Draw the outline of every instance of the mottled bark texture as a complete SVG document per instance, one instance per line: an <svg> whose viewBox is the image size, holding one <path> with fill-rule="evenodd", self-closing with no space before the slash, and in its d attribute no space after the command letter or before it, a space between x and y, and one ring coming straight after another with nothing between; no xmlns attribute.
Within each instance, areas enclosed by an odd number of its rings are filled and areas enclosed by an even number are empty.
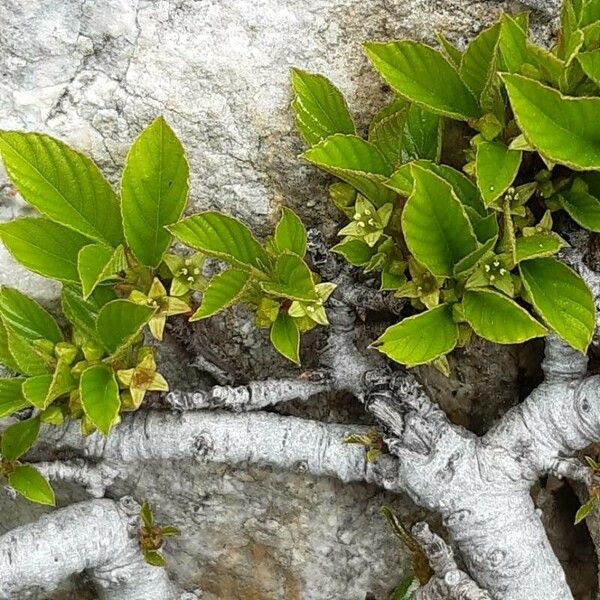
<svg viewBox="0 0 600 600"><path fill-rule="evenodd" d="M175 594L164 569L153 567L146 564L138 547L136 536L139 506L128 497L118 502L106 499L90 501L72 505L47 515L35 523L18 528L0 537L0 598L8 600L30 597L28 593L51 592L65 578L76 573L87 572L94 582L100 599L115 600L174 600Z"/></svg>

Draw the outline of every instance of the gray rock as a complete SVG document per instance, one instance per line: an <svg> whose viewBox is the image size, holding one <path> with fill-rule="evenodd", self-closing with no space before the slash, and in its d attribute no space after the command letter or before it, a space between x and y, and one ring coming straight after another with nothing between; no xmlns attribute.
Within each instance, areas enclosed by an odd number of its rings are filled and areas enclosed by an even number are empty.
<svg viewBox="0 0 600 600"><path fill-rule="evenodd" d="M321 226L330 234L333 213L326 203L326 179L295 158L304 149L294 130L290 104L289 67L296 66L328 75L346 95L362 129L389 95L360 50L362 40L407 37L433 42L435 30L442 30L453 42L462 45L503 10L519 10L518 2L472 0L195 0L0 0L0 129L47 131L92 156L113 183L117 184L128 147L140 130L159 114L165 115L184 143L193 173L189 212L210 207L226 210L246 220L261 233L269 231L280 204L292 206L312 225ZM167 547L170 571L179 586L205 599L282 598L362 600L370 593L383 600L409 567L409 558L376 513L381 503L390 503L410 522L421 514L406 498L392 498L371 487L258 469L243 470L199 465L131 465L127 479L110 493L116 496L126 493L153 502L159 519L179 526L184 534ZM15 286L47 303L57 296L58 286L16 267L4 250L0 250L0 283ZM35 518L38 510L1 492L0 531ZM0 171L0 221L28 212ZM85 582L72 582L56 598L84 598ZM550 40L551 26L545 16L536 25L536 38ZM59 496L63 504L80 498L80 491L61 486Z"/></svg>

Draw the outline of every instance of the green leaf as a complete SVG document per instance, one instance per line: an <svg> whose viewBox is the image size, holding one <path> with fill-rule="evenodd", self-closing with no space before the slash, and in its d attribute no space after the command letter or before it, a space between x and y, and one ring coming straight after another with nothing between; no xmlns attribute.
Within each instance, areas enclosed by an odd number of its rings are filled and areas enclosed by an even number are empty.
<svg viewBox="0 0 600 600"><path fill-rule="evenodd" d="M503 143L494 141L490 142L484 141L477 146L476 162L477 184L486 205L491 204L505 192L514 182L521 163L522 155L520 151L508 149Z"/></svg>
<svg viewBox="0 0 600 600"><path fill-rule="evenodd" d="M583 351L587 349L594 331L596 320L596 312L592 294L581 278L572 270L554 258L540 258L520 263L520 269L523 283L534 307L545 323L574 348Z"/></svg>
<svg viewBox="0 0 600 600"><path fill-rule="evenodd" d="M123 235L118 201L114 192L97 167L90 159L59 141L43 134L0 131L0 150L6 170L12 182L26 201L52 220L94 240L115 246L122 241Z"/></svg>
<svg viewBox="0 0 600 600"><path fill-rule="evenodd" d="M489 28L485 29L474 38L472 40L467 47L463 55L459 72L462 79L477 98L480 98L491 75L495 72L496 64L496 54L498 46L500 31L500 23L497 23Z"/></svg>
<svg viewBox="0 0 600 600"><path fill-rule="evenodd" d="M55 506L55 497L54 492L48 482L37 469L30 465L18 465L15 469L8 477L8 482L11 487L22 496L28 500L42 505Z"/></svg>
<svg viewBox="0 0 600 600"><path fill-rule="evenodd" d="M419 581L416 577L405 577L401 582L392 594L390 600L412 600L415 592L421 587Z"/></svg>
<svg viewBox="0 0 600 600"><path fill-rule="evenodd" d="M154 519L152 511L150 506L148 502L144 502L141 508L140 516L144 525L148 529L152 527L154 523Z"/></svg>
<svg viewBox="0 0 600 600"><path fill-rule="evenodd" d="M183 243L210 256L220 259L235 266L247 269L252 266L262 271L269 262L265 251L246 226L237 219L215 211L208 211L194 215L168 227L171 232Z"/></svg>
<svg viewBox="0 0 600 600"><path fill-rule="evenodd" d="M556 163L564 164L576 170L600 169L600 121L597 117L600 112L600 98L574 98L564 96L559 92L530 79L518 75L504 74L502 77L505 82L515 116L520 128L532 145L547 159Z"/></svg>
<svg viewBox="0 0 600 600"><path fill-rule="evenodd" d="M402 158L403 144L403 137L407 116L408 108L405 104L400 110L386 117L379 120L376 124L371 126L369 130L369 137L368 141L378 148L391 164L395 164Z"/></svg>
<svg viewBox="0 0 600 600"><path fill-rule="evenodd" d="M167 564L162 554L155 550L145 550L143 553L146 563L152 566L159 567L163 567Z"/></svg>
<svg viewBox="0 0 600 600"><path fill-rule="evenodd" d="M51 372L50 363L50 359L42 356L32 345L32 340L22 336L4 322L4 326L7 336L7 344L9 352L18 367L16 370L20 373L31 376L38 375Z"/></svg>
<svg viewBox="0 0 600 600"><path fill-rule="evenodd" d="M26 296L17 290L12 288L2 287L0 291L0 314L6 325L12 329L19 335L27 339L32 340L43 338L56 343L63 341L63 336L54 318L36 302Z"/></svg>
<svg viewBox="0 0 600 600"><path fill-rule="evenodd" d="M0 315L0 363L9 369L16 372L20 372L20 369L15 359L11 353L9 347L9 333Z"/></svg>
<svg viewBox="0 0 600 600"><path fill-rule="evenodd" d="M353 186L378 207L394 201L395 196L393 192L384 186L384 182L392 171L392 165L376 146L356 136L337 134L324 140L300 156L302 158Z"/></svg>
<svg viewBox="0 0 600 600"><path fill-rule="evenodd" d="M38 437L40 426L40 420L36 417L15 423L7 428L2 435L0 446L0 451L4 460L17 460L32 448Z"/></svg>
<svg viewBox="0 0 600 600"><path fill-rule="evenodd" d="M589 52L581 52L576 56L584 72L596 85L600 86L600 50L596 50Z"/></svg>
<svg viewBox="0 0 600 600"><path fill-rule="evenodd" d="M600 0L588 0L582 6L580 19L579 26L581 27L588 26L599 21L600 21Z"/></svg>
<svg viewBox="0 0 600 600"><path fill-rule="evenodd" d="M452 317L452 308L445 303L437 307L403 320L399 323L388 328L372 345L378 350L396 362L410 366L427 363L451 351L456 345L458 338L458 327Z"/></svg>
<svg viewBox="0 0 600 600"><path fill-rule="evenodd" d="M530 236L516 238L516 261L519 262L535 258L548 257L554 255L561 249L562 245L561 241L557 236L553 235L538 234Z"/></svg>
<svg viewBox="0 0 600 600"><path fill-rule="evenodd" d="M275 229L274 239L278 249L282 252L287 251L294 253L303 258L306 254L307 236L306 229L298 216L291 210L287 208L283 208L283 213L281 218Z"/></svg>
<svg viewBox="0 0 600 600"><path fill-rule="evenodd" d="M299 348L300 336L296 320L285 313L280 312L272 326L270 332L270 341L278 352L296 364L300 364L299 355Z"/></svg>
<svg viewBox="0 0 600 600"><path fill-rule="evenodd" d="M503 61L508 71L512 73L517 73L525 63L531 63L531 58L527 49L527 34L525 29L521 27L515 19L505 13L501 19L501 29L499 41L499 46Z"/></svg>
<svg viewBox="0 0 600 600"><path fill-rule="evenodd" d="M564 209L574 221L583 227L591 231L600 232L600 201L585 190L578 186L574 185L570 190L563 191L559 196L561 204Z"/></svg>
<svg viewBox="0 0 600 600"><path fill-rule="evenodd" d="M487 217L481 218L475 215L470 214L467 206L466 210L471 220L476 237L480 243L487 243L489 240L498 235L499 231L498 220L498 216L494 213L489 214Z"/></svg>
<svg viewBox="0 0 600 600"><path fill-rule="evenodd" d="M230 269L213 277L210 282L207 288L203 293L202 304L189 320L195 321L212 316L235 303L244 292L248 283L250 276L248 272L238 269Z"/></svg>
<svg viewBox="0 0 600 600"><path fill-rule="evenodd" d="M598 503L598 497L592 497L589 501L582 505L578 510L576 514L574 524L576 525L583 521L592 511Z"/></svg>
<svg viewBox="0 0 600 600"><path fill-rule="evenodd" d="M436 37L439 42L443 48L444 52L451 63L457 68L459 68L462 60L463 52L461 51L448 41L446 37L440 32L436 32Z"/></svg>
<svg viewBox="0 0 600 600"><path fill-rule="evenodd" d="M90 421L107 437L119 413L120 405L119 387L113 371L107 364L97 364L86 369L81 375L79 389L80 396L83 408Z"/></svg>
<svg viewBox="0 0 600 600"><path fill-rule="evenodd" d="M165 227L178 221L185 207L189 188L189 168L182 145L163 117L157 117L139 136L133 144L128 154L121 182L121 208L125 237L135 257L144 265L156 268L160 263L165 252L170 245L172 237Z"/></svg>
<svg viewBox="0 0 600 600"><path fill-rule="evenodd" d="M77 256L80 249L89 243L89 239L72 230L53 222L46 218L26 217L0 224L0 238L12 256L29 270L49 278L72 283L78 283L77 262Z"/></svg>
<svg viewBox="0 0 600 600"><path fill-rule="evenodd" d="M59 361L55 369L53 374L44 374L28 378L23 381L22 390L22 394L29 403L41 410L45 409L57 398L65 394L75 388L75 383L71 373L71 369L69 365Z"/></svg>
<svg viewBox="0 0 600 600"><path fill-rule="evenodd" d="M444 120L438 115L428 111L418 105L414 104L410 106L407 114L402 137L402 158L403 162L418 159L427 159L433 161L439 161L441 155L442 145L442 139Z"/></svg>
<svg viewBox="0 0 600 600"><path fill-rule="evenodd" d="M295 93L295 97L292 103L298 130L309 146L313 146L327 137L337 133L352 134L356 133L354 122L341 92L326 78L320 75L294 68L291 70L292 84Z"/></svg>
<svg viewBox="0 0 600 600"><path fill-rule="evenodd" d="M83 298L87 299L101 282L115 277L117 273L126 267L126 261L123 246L119 246L115 249L99 244L91 244L83 247L79 253L77 263L77 268L83 292Z"/></svg>
<svg viewBox="0 0 600 600"><path fill-rule="evenodd" d="M173 526L164 526L166 527L161 527L161 536L164 537L170 537L180 535L180 530L177 528Z"/></svg>
<svg viewBox="0 0 600 600"><path fill-rule="evenodd" d="M425 160L419 160L403 165L392 174L386 185L404 196L408 196L412 193L414 184L412 173L412 166L416 165L420 167L431 171L449 183L452 187L454 192L463 205L471 208L482 217L485 217L487 213L486 209L481 199L479 191L472 181L460 172L446 165L441 165L431 161Z"/></svg>
<svg viewBox="0 0 600 600"><path fill-rule="evenodd" d="M425 266L436 276L451 276L454 265L477 248L477 242L471 225L463 207L453 191L451 185L431 171L427 170L415 165L413 167L414 189L404 208L402 216L402 226L407 246L415 258Z"/></svg>
<svg viewBox="0 0 600 600"><path fill-rule="evenodd" d="M23 378L0 378L0 418L8 416L20 410L29 406L27 400L23 397L21 389L22 383L26 380Z"/></svg>
<svg viewBox="0 0 600 600"><path fill-rule="evenodd" d="M477 100L461 79L456 69L441 53L423 44L411 41L397 41L386 43L371 42L364 44L367 54L376 69L393 90L401 96L438 114L461 120L479 117L481 113Z"/></svg>
<svg viewBox="0 0 600 600"><path fill-rule="evenodd" d="M81 297L79 292L68 287L64 287L62 292L61 299L61 305L63 312L75 328L77 329L88 338L95 341L100 341L96 327L96 321L99 310L107 302L99 302L99 298L105 299L109 301L116 299L113 291L107 288L97 288L93 294L86 300Z"/></svg>
<svg viewBox="0 0 600 600"><path fill-rule="evenodd" d="M496 343L503 344L517 344L536 337L544 337L547 333L546 329L539 323L523 308L509 298L498 292L487 289L466 290L463 299L463 306L465 318L477 335Z"/></svg>
<svg viewBox="0 0 600 600"><path fill-rule="evenodd" d="M261 289L267 293L280 297L302 301L317 301L318 297L315 290L315 285L310 270L302 259L298 256L294 254L283 254L278 257L275 267L273 281L264 282L260 284Z"/></svg>
<svg viewBox="0 0 600 600"><path fill-rule="evenodd" d="M122 299L117 299L108 303L101 308L96 319L96 331L106 350L113 355L117 355L131 343L154 314L154 309Z"/></svg>
<svg viewBox="0 0 600 600"><path fill-rule="evenodd" d="M355 266L365 266L376 252L376 248L370 247L361 239L348 237L332 248L331 251L341 255L351 264Z"/></svg>
<svg viewBox="0 0 600 600"><path fill-rule="evenodd" d="M481 258L493 250L497 241L497 236L493 236L485 243L456 263L453 269L453 276L457 277L465 274L475 267Z"/></svg>

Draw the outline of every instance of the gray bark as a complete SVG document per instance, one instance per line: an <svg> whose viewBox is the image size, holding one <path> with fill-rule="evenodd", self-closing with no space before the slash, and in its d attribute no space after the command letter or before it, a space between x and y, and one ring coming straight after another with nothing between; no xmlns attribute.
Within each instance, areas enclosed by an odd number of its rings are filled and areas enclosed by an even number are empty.
<svg viewBox="0 0 600 600"><path fill-rule="evenodd" d="M175 600L174 592L164 569L150 566L145 563L135 538L139 505L127 498L118 503L107 499L90 501L72 505L47 515L35 523L18 528L0 537L0 598L8 600L27 597L30 592L52 592L62 580L73 574L86 571L93 580L100 599L115 600Z"/></svg>

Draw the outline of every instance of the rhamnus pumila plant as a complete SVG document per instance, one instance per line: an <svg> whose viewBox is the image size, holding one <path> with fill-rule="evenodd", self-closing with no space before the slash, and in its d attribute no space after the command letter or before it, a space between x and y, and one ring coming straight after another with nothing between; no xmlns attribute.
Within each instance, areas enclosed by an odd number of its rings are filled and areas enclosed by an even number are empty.
<svg viewBox="0 0 600 600"><path fill-rule="evenodd" d="M52 505L56 499L40 464L26 461L43 426L62 426L72 451L84 435L113 436L115 444L83 444L85 459L185 459L207 455L226 464L257 462L287 468L303 464L310 473L379 484L391 491L407 491L420 505L441 514L468 570L455 561L452 549L421 522L408 533L388 509L383 512L413 554L416 577L403 580L393 597L423 600L568 598L570 593L531 499L531 485L547 473L583 481L592 495L576 516L582 520L600 500L599 464L590 458L587 466L573 459L574 452L597 439L598 417L589 399L598 394L599 378L587 376L586 355L596 324L595 299L581 276L562 262L567 244L555 228L600 231L600 0L565 0L557 45L549 51L528 39L528 14L504 15L460 50L439 36L439 50L415 41L368 42L364 50L395 96L374 117L362 137L339 90L324 77L295 69L292 73L296 124L309 147L301 157L339 179L328 190L343 223L331 254L311 238L296 214L284 207L272 236L262 242L235 217L211 210L184 217L189 189L189 170L182 145L162 117L154 121L135 140L126 159L118 195L89 158L48 135L0 131L0 153L11 184L39 214L0 225L0 238L13 257L31 271L63 283L60 319L15 289L0 288L0 361L11 376L0 379L0 418L15 417L0 438L0 474L10 487L32 501ZM141 408L148 393L170 390L154 354L170 317L204 320L236 304L245 304L279 353L299 365L300 334L332 321L316 373L193 392L173 392L166 399L170 407L189 412L183 420L164 410L147 410L137 422L124 414ZM357 342L355 308L365 309L365 298L401 317L370 345L406 368L427 363L448 374L447 355L475 335L500 344L513 344L548 335L543 384L480 439L449 421L412 375L400 368L390 369ZM358 428L349 436L346 426L258 411L282 401L310 397L324 391L349 392L361 399L383 429ZM162 542L177 529L157 526L147 503L134 516L142 521L136 544L149 564L163 566ZM74 516L99 521L98 514L129 529L128 504L105 501L58 514L58 524ZM168 577L143 573L144 597L170 600ZM13 565L14 535L0 554L0 565ZM22 590L19 571L11 578L0 572L0 585ZM69 466L71 480L107 486ZM368 287L374 273L379 274L380 290ZM131 540L124 535L120 549L129 553ZM585 278L600 290L600 276Z"/></svg>
<svg viewBox="0 0 600 600"><path fill-rule="evenodd" d="M473 333L500 344L520 343L553 331L575 348L586 351L595 326L595 309L591 294L579 276L554 257L566 243L552 229L554 212L565 211L577 224L592 231L600 231L600 27L599 0L567 1L563 7L559 43L550 51L532 44L528 36L528 14L506 15L478 35L461 52L440 35L440 50L415 41L369 42L363 47L371 63L397 96L373 117L366 138L360 136L341 93L324 77L298 70L292 71L296 123L309 148L301 157L341 180L330 187L330 199L349 221L339 232L341 241L332 249L364 272L380 271L382 288L410 301L412 309L372 345L394 360L409 366L431 363L446 372L446 354L467 343ZM450 129L460 144L446 151L443 134Z"/></svg>
<svg viewBox="0 0 600 600"><path fill-rule="evenodd" d="M31 417L7 428L2 437L0 472L17 492L34 501L53 505L54 493L39 472L18 460L34 445L41 423L60 425L66 420L80 419L82 436L98 430L107 437L123 412L138 410L147 391L169 391L168 383L157 369L154 348L146 343L149 335L161 341L168 316L187 314L192 321L208 317L239 301L255 309L257 327L270 329L270 339L278 352L298 363L300 333L328 323L324 305L335 285L320 282L305 263L306 230L294 212L285 208L272 238L261 245L242 222L218 212L206 211L179 221L187 203L189 170L182 145L163 118L156 119L132 144L122 176L119 196L90 159L50 136L34 133L0 132L0 151L8 176L23 198L41 214L0 225L0 238L15 259L29 269L63 284L61 304L66 322L64 329L48 311L13 288L0 289L0 361L16 376L0 379L0 418L25 409L33 409ZM230 266L208 281L204 278L203 264L208 255ZM182 255L171 252L173 235L192 248ZM194 293L203 292L201 306L195 310Z"/></svg>

